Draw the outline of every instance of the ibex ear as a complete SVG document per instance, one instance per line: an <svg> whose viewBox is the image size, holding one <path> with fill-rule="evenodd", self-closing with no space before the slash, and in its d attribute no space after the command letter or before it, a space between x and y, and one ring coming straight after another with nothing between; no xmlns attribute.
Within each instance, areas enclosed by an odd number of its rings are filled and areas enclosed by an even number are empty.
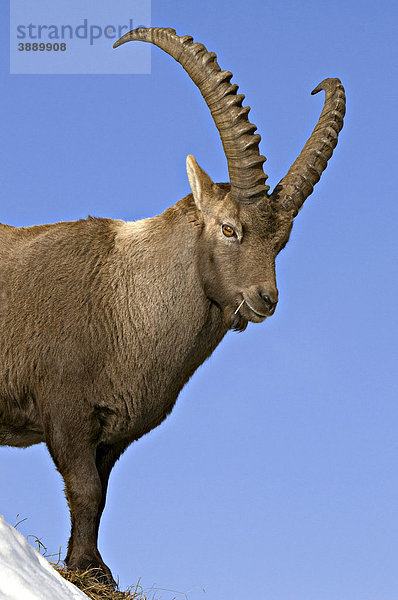
<svg viewBox="0 0 398 600"><path fill-rule="evenodd" d="M198 208L202 210L205 197L210 195L212 190L213 182L204 170L203 171L192 155L188 155L186 161L187 174L195 202Z"/></svg>

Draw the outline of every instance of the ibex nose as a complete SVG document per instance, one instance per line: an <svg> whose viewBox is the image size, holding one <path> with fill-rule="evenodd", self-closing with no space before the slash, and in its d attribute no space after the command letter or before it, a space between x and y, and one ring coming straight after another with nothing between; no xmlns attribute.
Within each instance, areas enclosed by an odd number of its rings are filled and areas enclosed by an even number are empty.
<svg viewBox="0 0 398 600"><path fill-rule="evenodd" d="M275 289L264 289L259 292L260 296L267 306L268 312L273 313L274 312L278 301L278 291Z"/></svg>

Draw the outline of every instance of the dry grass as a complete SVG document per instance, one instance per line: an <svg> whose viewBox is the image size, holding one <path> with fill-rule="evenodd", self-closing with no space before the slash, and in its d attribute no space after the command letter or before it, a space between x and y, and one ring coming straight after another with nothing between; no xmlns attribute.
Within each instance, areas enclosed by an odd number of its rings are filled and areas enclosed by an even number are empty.
<svg viewBox="0 0 398 600"><path fill-rule="evenodd" d="M33 544L36 544L39 552L51 565L63 577L82 591L93 600L156 600L154 594L150 596L146 595L142 589L139 582L134 586L128 588L127 590L123 591L118 588L114 589L111 585L99 582L96 578L96 569L89 569L83 572L70 571L64 565L61 559L61 547L57 554L48 554L47 549L40 539L33 535L29 535L28 538L33 538Z"/></svg>
<svg viewBox="0 0 398 600"><path fill-rule="evenodd" d="M129 587L124 591L120 590L118 586L114 589L111 585L100 583L95 577L96 569L90 569L84 572L71 571L66 568L61 558L61 547L56 554L50 554L40 538L31 534L26 536L32 545L36 545L39 552L59 574L78 588L88 596L92 600L157 600L157 592L166 592L169 596L171 600L188 600L188 593L164 588L150 588L147 590L143 590L139 582L134 586ZM15 529L26 519L22 519L18 521L19 515L17 515Z"/></svg>
<svg viewBox="0 0 398 600"><path fill-rule="evenodd" d="M95 578L95 569L91 569L81 573L68 570L58 563L49 563L67 580L84 592L87 596L93 600L154 600L154 597L150 598L144 594L139 584L124 591L116 589L109 585L98 582Z"/></svg>

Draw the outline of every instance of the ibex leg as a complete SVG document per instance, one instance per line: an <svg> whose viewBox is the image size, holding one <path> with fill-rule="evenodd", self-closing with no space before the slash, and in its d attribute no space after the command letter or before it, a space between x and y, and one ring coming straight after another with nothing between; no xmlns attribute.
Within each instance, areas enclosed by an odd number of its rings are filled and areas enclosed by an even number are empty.
<svg viewBox="0 0 398 600"><path fill-rule="evenodd" d="M83 571L89 568L100 568L98 578L114 585L111 572L102 559L97 547L98 529L100 516L105 502L103 495L103 487L96 463L96 424L82 415L74 415L73 423L65 423L65 414L64 412L62 426L45 427L52 432L48 435L47 444L51 455L65 482L65 492L71 515L71 534L65 561L69 569Z"/></svg>

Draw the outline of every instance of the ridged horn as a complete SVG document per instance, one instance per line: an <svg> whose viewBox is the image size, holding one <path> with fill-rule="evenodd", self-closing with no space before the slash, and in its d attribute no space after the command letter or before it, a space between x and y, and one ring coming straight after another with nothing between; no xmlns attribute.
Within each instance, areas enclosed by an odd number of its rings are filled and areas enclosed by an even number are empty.
<svg viewBox="0 0 398 600"><path fill-rule="evenodd" d="M272 192L271 197L277 200L285 210L294 212L294 217L302 206L307 197L312 193L314 185L319 181L322 173L326 168L327 162L331 157L338 140L338 135L343 126L343 120L345 113L345 91L339 79L335 78L326 78L310 94L315 94L322 90L325 90L325 103L318 122L300 154L287 173Z"/></svg>
<svg viewBox="0 0 398 600"><path fill-rule="evenodd" d="M267 192L270 187L264 184L267 178L262 166L266 159L259 154L260 135L253 133L258 128L247 120L250 107L241 106L245 95L237 94L238 86L230 83L232 73L228 71L221 71L213 52L208 52L204 45L193 42L193 38L189 36L178 37L172 28L145 28L141 27L131 31L120 38L113 46L117 47L126 42L137 40L154 44L166 52L182 65L190 77L198 87L208 106L220 135L227 160L231 187L231 195L234 200L244 203L252 203L261 199L268 199Z"/></svg>

